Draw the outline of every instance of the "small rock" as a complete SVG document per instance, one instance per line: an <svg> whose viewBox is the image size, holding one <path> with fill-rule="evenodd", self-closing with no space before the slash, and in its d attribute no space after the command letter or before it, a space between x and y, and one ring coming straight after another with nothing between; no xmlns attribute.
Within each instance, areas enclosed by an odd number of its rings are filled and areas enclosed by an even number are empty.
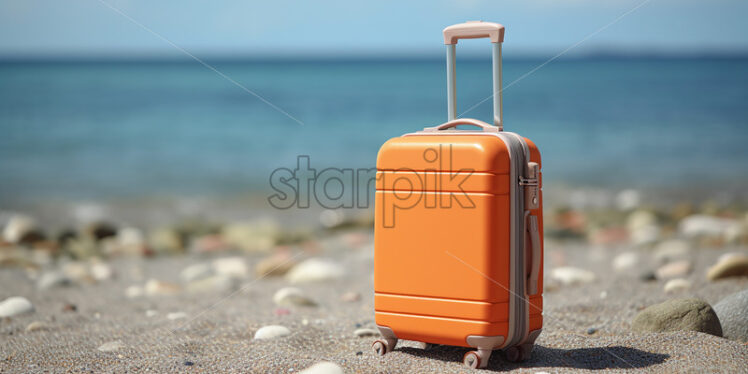
<svg viewBox="0 0 748 374"><path fill-rule="evenodd" d="M213 269L216 273L234 278L245 278L250 274L244 260L242 257L228 257L214 260L212 264Z"/></svg>
<svg viewBox="0 0 748 374"><path fill-rule="evenodd" d="M721 218L705 215L692 215L684 218L679 225L679 230L684 236L692 238L697 237L713 237L722 238L727 235L734 226L739 225L739 222L731 219Z"/></svg>
<svg viewBox="0 0 748 374"><path fill-rule="evenodd" d="M136 228L129 227L118 230L115 238L110 239L111 245L107 246L106 252L111 255L128 255L139 256L147 252L147 244L142 231ZM104 238L100 238L99 241L103 241Z"/></svg>
<svg viewBox="0 0 748 374"><path fill-rule="evenodd" d="M300 289L293 287L286 287L279 290L274 294L273 299L276 304L280 306L315 306L318 304L316 302L304 294Z"/></svg>
<svg viewBox="0 0 748 374"><path fill-rule="evenodd" d="M257 330L253 338L257 340L267 339L271 339L279 337L287 336L291 333L289 329L283 326L277 325L268 325L270 326L265 326Z"/></svg>
<svg viewBox="0 0 748 374"><path fill-rule="evenodd" d="M188 292L196 293L215 292L222 293L232 291L235 287L235 280L229 276L223 275L216 275L194 281L187 284L186 288Z"/></svg>
<svg viewBox="0 0 748 374"><path fill-rule="evenodd" d="M731 256L722 261L717 263L708 269L707 274L707 280L713 281L725 278L732 277L748 276L748 256L734 255L736 256Z"/></svg>
<svg viewBox="0 0 748 374"><path fill-rule="evenodd" d="M222 230L222 235L229 244L233 246L248 252L262 252L270 250L277 243L277 239L280 235L280 229L276 222L269 221L260 221L256 222L238 222L225 226Z"/></svg>
<svg viewBox="0 0 748 374"><path fill-rule="evenodd" d="M167 317L168 320L175 320L180 319L187 318L187 314L183 312L175 312L171 313L168 313L166 317Z"/></svg>
<svg viewBox="0 0 748 374"><path fill-rule="evenodd" d="M126 297L131 299L140 297L144 295L144 291L142 287L136 286L129 286L125 291L125 295Z"/></svg>
<svg viewBox="0 0 748 374"><path fill-rule="evenodd" d="M330 362L319 362L299 372L301 374L344 374L343 368L334 363Z"/></svg>
<svg viewBox="0 0 748 374"><path fill-rule="evenodd" d="M657 279L654 271L648 269L644 269L639 275L639 280L646 282L653 281Z"/></svg>
<svg viewBox="0 0 748 374"><path fill-rule="evenodd" d="M154 316L158 315L158 311L154 310L146 310L145 315L149 318L156 317Z"/></svg>
<svg viewBox="0 0 748 374"><path fill-rule="evenodd" d="M183 363L183 365L188 366L192 366L195 364L192 361L186 360Z"/></svg>
<svg viewBox="0 0 748 374"><path fill-rule="evenodd" d="M597 328L591 327L592 328L588 328L587 331L586 331L588 335L591 335L597 332Z"/></svg>
<svg viewBox="0 0 748 374"><path fill-rule="evenodd" d="M65 303L62 308L62 311L65 312L77 312L78 308L75 304L69 303Z"/></svg>
<svg viewBox="0 0 748 374"><path fill-rule="evenodd" d="M114 276L114 271L111 266L105 263L101 262L97 262L92 264L90 269L90 273L93 279L100 282L112 279Z"/></svg>
<svg viewBox="0 0 748 374"><path fill-rule="evenodd" d="M632 325L633 330L640 332L656 332L677 331L681 330L702 332L718 336L722 336L722 331L718 317L710 305L702 300L692 298L690 299L674 299L658 304L650 306L639 313L634 319Z"/></svg>
<svg viewBox="0 0 748 374"><path fill-rule="evenodd" d="M632 269L636 267L639 262L639 254L635 252L623 252L614 258L613 263L613 269L617 272L628 272Z"/></svg>
<svg viewBox="0 0 748 374"><path fill-rule="evenodd" d="M125 346L121 341L117 340L116 341L112 341L105 343L98 347L98 350L102 352L113 352L121 349L125 347Z"/></svg>
<svg viewBox="0 0 748 374"><path fill-rule="evenodd" d="M0 318L9 317L30 313L34 312L34 307L28 299L21 297L9 297L0 303Z"/></svg>
<svg viewBox="0 0 748 374"><path fill-rule="evenodd" d="M27 332L31 332L35 331L44 330L48 329L49 327L45 322L41 321L35 321L26 326L26 330Z"/></svg>
<svg viewBox="0 0 748 374"><path fill-rule="evenodd" d="M341 301L350 302L355 302L360 300L361 296L358 292L356 292L350 291L352 292L347 292L342 295L341 296Z"/></svg>
<svg viewBox="0 0 748 374"><path fill-rule="evenodd" d="M6 242L16 244L30 244L37 241L43 240L44 236L37 226L35 221L30 217L22 215L16 215L11 217L5 226L2 233L2 239Z"/></svg>
<svg viewBox="0 0 748 374"><path fill-rule="evenodd" d="M212 268L209 264L200 263L198 264L194 264L187 267L182 270L179 275L180 279L184 282L187 283L199 280L205 278L209 277L214 274Z"/></svg>
<svg viewBox="0 0 748 374"><path fill-rule="evenodd" d="M180 253L184 251L186 246L186 237L177 230L170 228L159 228L150 232L149 237L149 243L157 252L166 253Z"/></svg>
<svg viewBox="0 0 748 374"><path fill-rule="evenodd" d="M565 285L572 285L593 282L596 278L594 273L590 271L583 269L571 267L566 267L562 267L556 268L551 271L551 278L556 280Z"/></svg>
<svg viewBox="0 0 748 374"><path fill-rule="evenodd" d="M664 292L669 293L674 293L690 289L691 287L691 282L685 279L681 278L676 278L668 281L664 286Z"/></svg>
<svg viewBox="0 0 748 374"><path fill-rule="evenodd" d="M733 340L740 341L744 343L748 342L748 289L747 289L726 297L716 304L714 309L721 323L724 337Z"/></svg>
<svg viewBox="0 0 748 374"><path fill-rule="evenodd" d="M658 220L654 213L646 210L637 210L628 215L626 225L629 232L631 242L636 245L643 245L651 243L658 239L661 231L658 224Z"/></svg>
<svg viewBox="0 0 748 374"><path fill-rule="evenodd" d="M146 282L144 289L145 294L149 296L153 296L172 295L176 294L180 291L180 287L175 284L154 279L150 279L150 280Z"/></svg>
<svg viewBox="0 0 748 374"><path fill-rule="evenodd" d="M683 240L674 239L660 242L654 249L653 254L655 261L661 264L690 258L691 244Z"/></svg>
<svg viewBox="0 0 748 374"><path fill-rule="evenodd" d="M369 328L359 328L354 331L354 334L358 337L366 337L377 336L380 334L378 330L376 330Z"/></svg>
<svg viewBox="0 0 748 374"><path fill-rule="evenodd" d="M290 252L286 251L281 252L278 252L263 259L256 264L255 271L256 275L260 277L265 276L283 276L292 268L297 264L293 259Z"/></svg>
<svg viewBox="0 0 748 374"><path fill-rule="evenodd" d="M39 278L37 282L37 288L41 290L45 290L58 287L67 286L71 285L71 281L62 271L50 271L52 272L43 273Z"/></svg>
<svg viewBox="0 0 748 374"><path fill-rule="evenodd" d="M79 261L73 262L68 262L62 265L62 272L70 279L76 282L81 283L94 283L95 281L90 271L90 268L87 263Z"/></svg>
<svg viewBox="0 0 748 374"><path fill-rule="evenodd" d="M332 280L340 278L345 274L344 269L336 263L326 260L311 258L297 265L290 270L286 277L291 283L305 283L310 282Z"/></svg>
<svg viewBox="0 0 748 374"><path fill-rule="evenodd" d="M84 231L90 237L98 241L106 238L118 236L118 232L116 226L108 222L102 221L97 221L87 225Z"/></svg>
<svg viewBox="0 0 748 374"><path fill-rule="evenodd" d="M658 279L666 279L684 276L691 272L692 266L691 261L685 260L679 260L681 261L672 262L664 265L657 269L655 273Z"/></svg>
<svg viewBox="0 0 748 374"><path fill-rule="evenodd" d="M716 262L720 263L724 261L733 260L731 259L736 258L740 257L740 258L748 256L748 253L738 252L728 252L721 255Z"/></svg>

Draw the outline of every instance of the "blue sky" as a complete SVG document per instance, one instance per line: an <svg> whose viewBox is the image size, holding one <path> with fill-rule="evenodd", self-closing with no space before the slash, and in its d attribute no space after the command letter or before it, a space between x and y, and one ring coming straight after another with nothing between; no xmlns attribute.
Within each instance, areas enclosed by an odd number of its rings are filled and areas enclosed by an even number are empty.
<svg viewBox="0 0 748 374"><path fill-rule="evenodd" d="M335 55L441 54L441 29L450 24L476 19L500 22L507 27L505 47L517 53L552 55L578 42L643 2L639 0L531 0L516 1L482 0L341 1L329 0L307 1L274 0L266 1L235 0L211 1L167 0L0 0L0 56L157 56L174 57L182 55L175 48L106 6L104 1L182 48L200 56ZM573 50L577 53L594 50L673 53L748 52L748 0L650 0L614 24L586 40ZM470 41L465 48L471 52L480 47L475 41Z"/></svg>

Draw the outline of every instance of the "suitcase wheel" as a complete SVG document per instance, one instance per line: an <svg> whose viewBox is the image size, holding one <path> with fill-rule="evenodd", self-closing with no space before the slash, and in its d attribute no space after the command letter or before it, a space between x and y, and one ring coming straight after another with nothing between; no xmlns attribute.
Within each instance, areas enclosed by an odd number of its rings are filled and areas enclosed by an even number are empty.
<svg viewBox="0 0 748 374"><path fill-rule="evenodd" d="M372 348L377 355L383 355L392 351L394 348L397 341L396 339L378 339L372 343Z"/></svg>
<svg viewBox="0 0 748 374"><path fill-rule="evenodd" d="M532 344L522 344L522 345L510 347L505 352L507 360L511 362L520 362L526 360L530 358L534 345Z"/></svg>
<svg viewBox="0 0 748 374"><path fill-rule="evenodd" d="M481 367L482 362L481 361L480 355L478 351L469 351L464 355L463 359L463 363L467 366L473 369L477 369L477 368Z"/></svg>

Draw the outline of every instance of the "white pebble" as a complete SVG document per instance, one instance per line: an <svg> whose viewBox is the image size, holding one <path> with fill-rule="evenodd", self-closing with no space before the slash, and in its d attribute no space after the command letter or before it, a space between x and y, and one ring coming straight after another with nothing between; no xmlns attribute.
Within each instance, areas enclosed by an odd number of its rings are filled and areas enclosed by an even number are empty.
<svg viewBox="0 0 748 374"><path fill-rule="evenodd" d="M104 281L112 279L114 276L114 272L111 266L102 262L98 262L91 265L90 273L94 280L99 281Z"/></svg>
<svg viewBox="0 0 748 374"><path fill-rule="evenodd" d="M187 291L193 293L220 292L229 292L235 288L235 279L225 275L216 275L194 281L190 283L186 286Z"/></svg>
<svg viewBox="0 0 748 374"><path fill-rule="evenodd" d="M662 266L655 271L656 277L659 279L665 279L685 276L691 271L692 265L690 261L686 260L682 260L674 262L668 263Z"/></svg>
<svg viewBox="0 0 748 374"><path fill-rule="evenodd" d="M293 305L300 306L316 306L317 304L315 301L305 295L300 289L293 287L286 287L277 291L274 295L273 300L277 305L282 306L289 306Z"/></svg>
<svg viewBox="0 0 748 374"><path fill-rule="evenodd" d="M551 278L556 280L565 285L572 285L593 282L596 278L594 273L590 271L583 269L571 267L560 267L552 270L551 273Z"/></svg>
<svg viewBox="0 0 748 374"><path fill-rule="evenodd" d="M291 283L302 283L338 279L344 275L344 271L342 267L336 263L326 260L311 258L297 265L290 270L286 277Z"/></svg>
<svg viewBox="0 0 748 374"><path fill-rule="evenodd" d="M245 278L248 276L249 272L247 265L242 257L228 257L214 260L212 264L214 271L219 274L235 278Z"/></svg>
<svg viewBox="0 0 748 374"><path fill-rule="evenodd" d="M179 286L171 283L162 281L155 279L151 279L144 285L144 290L145 294L149 296L172 295L178 293L180 289Z"/></svg>
<svg viewBox="0 0 748 374"><path fill-rule="evenodd" d="M115 340L117 341L112 341L105 343L98 347L98 350L102 352L113 352L125 347L125 346L121 341Z"/></svg>
<svg viewBox="0 0 748 374"><path fill-rule="evenodd" d="M171 313L168 313L166 317L167 317L168 320L173 320L182 319L187 317L187 314L183 312L175 312Z"/></svg>
<svg viewBox="0 0 748 374"><path fill-rule="evenodd" d="M638 253L634 252L623 252L615 257L613 261L613 269L618 272L626 272L630 271L635 268L639 261L639 257Z"/></svg>
<svg viewBox="0 0 748 374"><path fill-rule="evenodd" d="M672 279L667 282L664 286L664 292L669 293L673 293L683 291L689 289L691 286L691 282L685 279L681 278L675 278L677 279Z"/></svg>
<svg viewBox="0 0 748 374"><path fill-rule="evenodd" d="M48 328L49 326L45 323L41 321L35 321L26 326L26 330L27 332L31 332L40 330L44 330Z"/></svg>
<svg viewBox="0 0 748 374"><path fill-rule="evenodd" d="M9 317L30 313L34 312L34 307L28 299L21 297L10 297L1 302L0 303L0 318Z"/></svg>
<svg viewBox="0 0 748 374"><path fill-rule="evenodd" d="M342 368L338 365L334 363L330 362L319 362L299 372L301 374L343 374L344 372Z"/></svg>
<svg viewBox="0 0 748 374"><path fill-rule="evenodd" d="M181 280L186 283L196 281L201 279L206 278L212 275L213 271L210 265L202 263L191 265L182 270L179 275Z"/></svg>
<svg viewBox="0 0 748 374"><path fill-rule="evenodd" d="M356 330L355 329L354 334L358 337L366 337L377 336L380 334L378 330L376 330L369 328L360 328Z"/></svg>
<svg viewBox="0 0 748 374"><path fill-rule="evenodd" d="M136 298L143 296L144 292L143 288L138 286L128 286L130 287L126 288L125 293L126 297L131 299Z"/></svg>
<svg viewBox="0 0 748 374"><path fill-rule="evenodd" d="M52 288L58 287L67 286L71 284L71 280L65 274L60 271L50 271L52 272L47 272L41 275L37 282L37 288L41 290L46 290Z"/></svg>
<svg viewBox="0 0 748 374"><path fill-rule="evenodd" d="M145 314L147 318L156 317L154 316L158 315L158 311L154 310L146 310Z"/></svg>
<svg viewBox="0 0 748 374"><path fill-rule="evenodd" d="M257 340L267 339L271 339L279 337L287 336L291 333L289 329L283 326L277 325L268 325L270 326L265 326L257 330L253 338Z"/></svg>

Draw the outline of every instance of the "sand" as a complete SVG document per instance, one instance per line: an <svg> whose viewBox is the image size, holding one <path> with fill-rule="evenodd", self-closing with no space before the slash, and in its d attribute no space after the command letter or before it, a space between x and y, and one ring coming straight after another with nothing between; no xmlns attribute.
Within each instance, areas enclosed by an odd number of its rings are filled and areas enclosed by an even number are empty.
<svg viewBox="0 0 748 374"><path fill-rule="evenodd" d="M356 337L353 332L360 327L373 327L373 256L371 244L355 249L315 254L341 262L347 271L342 279L297 286L320 304L316 307L288 307L289 314L279 315L271 295L289 283L281 277L257 279L253 276L241 281L235 291L134 298L125 298L125 289L153 278L179 283L178 271L192 264L229 254L209 256L188 255L150 259L120 258L109 261L118 273L114 280L38 291L23 268L0 268L0 299L21 295L32 301L37 312L0 321L0 373L54 372L200 372L285 373L298 371L320 361L332 361L352 373L470 372L461 362L466 348L439 346L424 351L414 342L401 341L394 352L377 357L370 348L374 337ZM491 358L486 371L551 372L601 371L622 372L748 372L748 345L697 332L682 332L642 334L631 331L630 322L641 308L674 297L698 296L713 305L723 297L748 287L748 278L735 278L709 283L703 274L725 250L697 250L693 258L694 270L687 278L693 282L693 289L672 295L662 292L664 281L643 282L636 273L618 274L610 269L613 256L626 248L601 248L547 241L546 269L567 264L594 271L598 281L574 286L551 286L545 293L545 325L531 360L517 364L507 362L498 350ZM251 338L257 329L268 324L281 324L291 329L291 335L270 340L256 341ZM111 352L98 351L99 345L118 340L124 347ZM341 294L352 291L362 294L359 301L341 301ZM34 331L25 331L28 324L42 320L47 327ZM248 265L253 266L263 255L244 255ZM169 320L168 313L185 312L186 318Z"/></svg>

